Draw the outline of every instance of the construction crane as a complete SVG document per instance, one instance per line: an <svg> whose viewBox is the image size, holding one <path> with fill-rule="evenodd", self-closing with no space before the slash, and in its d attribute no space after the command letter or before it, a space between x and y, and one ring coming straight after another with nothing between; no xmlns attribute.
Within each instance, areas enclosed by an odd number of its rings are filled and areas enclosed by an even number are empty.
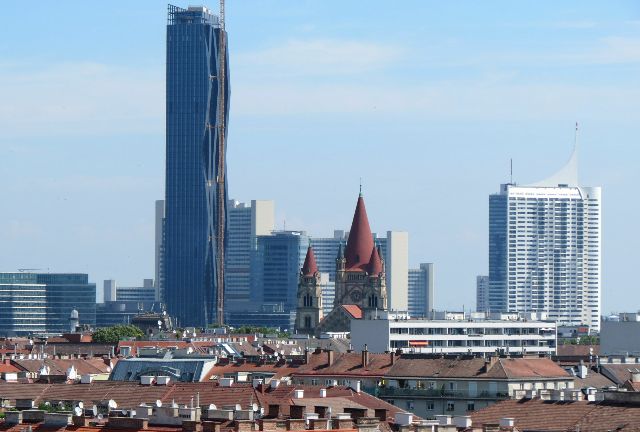
<svg viewBox="0 0 640 432"><path fill-rule="evenodd" d="M225 163L226 145L226 57L226 38L224 8L225 0L220 0L219 20L220 24L218 58L218 93L217 120L218 130L217 151L218 159L216 216L217 222L216 245L216 262L217 266L216 277L216 321L218 325L224 325L224 293L225 277L224 273L225 259L226 203L226 167Z"/></svg>

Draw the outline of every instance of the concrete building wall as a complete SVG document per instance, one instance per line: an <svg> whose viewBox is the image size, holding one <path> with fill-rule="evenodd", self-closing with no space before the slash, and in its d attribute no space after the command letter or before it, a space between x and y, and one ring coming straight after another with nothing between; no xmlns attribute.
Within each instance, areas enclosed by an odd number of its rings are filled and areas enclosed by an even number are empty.
<svg viewBox="0 0 640 432"><path fill-rule="evenodd" d="M385 258L386 264L387 286L387 290L389 297L389 308L393 310L400 310L404 311L408 310L408 277L409 261L408 246L409 240L407 232L387 231L387 249Z"/></svg>
<svg viewBox="0 0 640 432"><path fill-rule="evenodd" d="M109 280L104 280L103 285L103 292L104 302L115 301L117 297L117 284L115 280L111 279Z"/></svg>

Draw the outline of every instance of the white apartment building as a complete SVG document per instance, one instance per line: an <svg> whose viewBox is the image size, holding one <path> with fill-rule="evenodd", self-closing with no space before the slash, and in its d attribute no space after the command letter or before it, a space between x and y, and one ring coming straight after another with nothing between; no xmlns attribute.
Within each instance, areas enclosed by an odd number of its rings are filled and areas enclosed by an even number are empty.
<svg viewBox="0 0 640 432"><path fill-rule="evenodd" d="M364 350L365 344L370 352L378 353L399 349L411 353L478 354L554 354L556 349L557 327L555 322L543 320L545 315L535 314L492 314L487 318L482 314L448 314L439 319L411 319L408 314L401 312L381 312L365 318L351 321L351 338L353 350Z"/></svg>
<svg viewBox="0 0 640 432"><path fill-rule="evenodd" d="M601 187L578 187L577 172L577 156L575 150L569 163L559 172L545 181L529 186L520 186L513 184L503 184L499 193L489 196L489 282L488 307L489 311L512 312L542 312L561 325L588 325L592 330L599 331L601 306Z"/></svg>

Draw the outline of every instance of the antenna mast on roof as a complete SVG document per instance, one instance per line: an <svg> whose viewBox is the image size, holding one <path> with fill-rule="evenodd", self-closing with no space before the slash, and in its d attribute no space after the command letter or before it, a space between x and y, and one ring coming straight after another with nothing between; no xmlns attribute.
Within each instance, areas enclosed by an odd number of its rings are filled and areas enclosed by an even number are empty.
<svg viewBox="0 0 640 432"><path fill-rule="evenodd" d="M513 184L513 158L511 158L510 161L510 184Z"/></svg>

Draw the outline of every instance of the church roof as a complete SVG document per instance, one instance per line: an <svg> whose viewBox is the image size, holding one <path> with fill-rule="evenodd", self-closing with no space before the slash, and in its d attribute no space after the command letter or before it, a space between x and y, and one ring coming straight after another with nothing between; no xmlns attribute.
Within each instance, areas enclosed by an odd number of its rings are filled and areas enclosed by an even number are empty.
<svg viewBox="0 0 640 432"><path fill-rule="evenodd" d="M313 276L318 270L317 264L313 250L311 246L309 246L307 252L304 263L302 269L302 274L305 276Z"/></svg>
<svg viewBox="0 0 640 432"><path fill-rule="evenodd" d="M376 275L380 274L383 270L382 262L377 248L374 248L371 257L370 261L368 265L367 270L370 275Z"/></svg>
<svg viewBox="0 0 640 432"><path fill-rule="evenodd" d="M374 248L374 243L366 211L363 196L359 195L348 239L345 253L346 263L347 270L366 270Z"/></svg>

